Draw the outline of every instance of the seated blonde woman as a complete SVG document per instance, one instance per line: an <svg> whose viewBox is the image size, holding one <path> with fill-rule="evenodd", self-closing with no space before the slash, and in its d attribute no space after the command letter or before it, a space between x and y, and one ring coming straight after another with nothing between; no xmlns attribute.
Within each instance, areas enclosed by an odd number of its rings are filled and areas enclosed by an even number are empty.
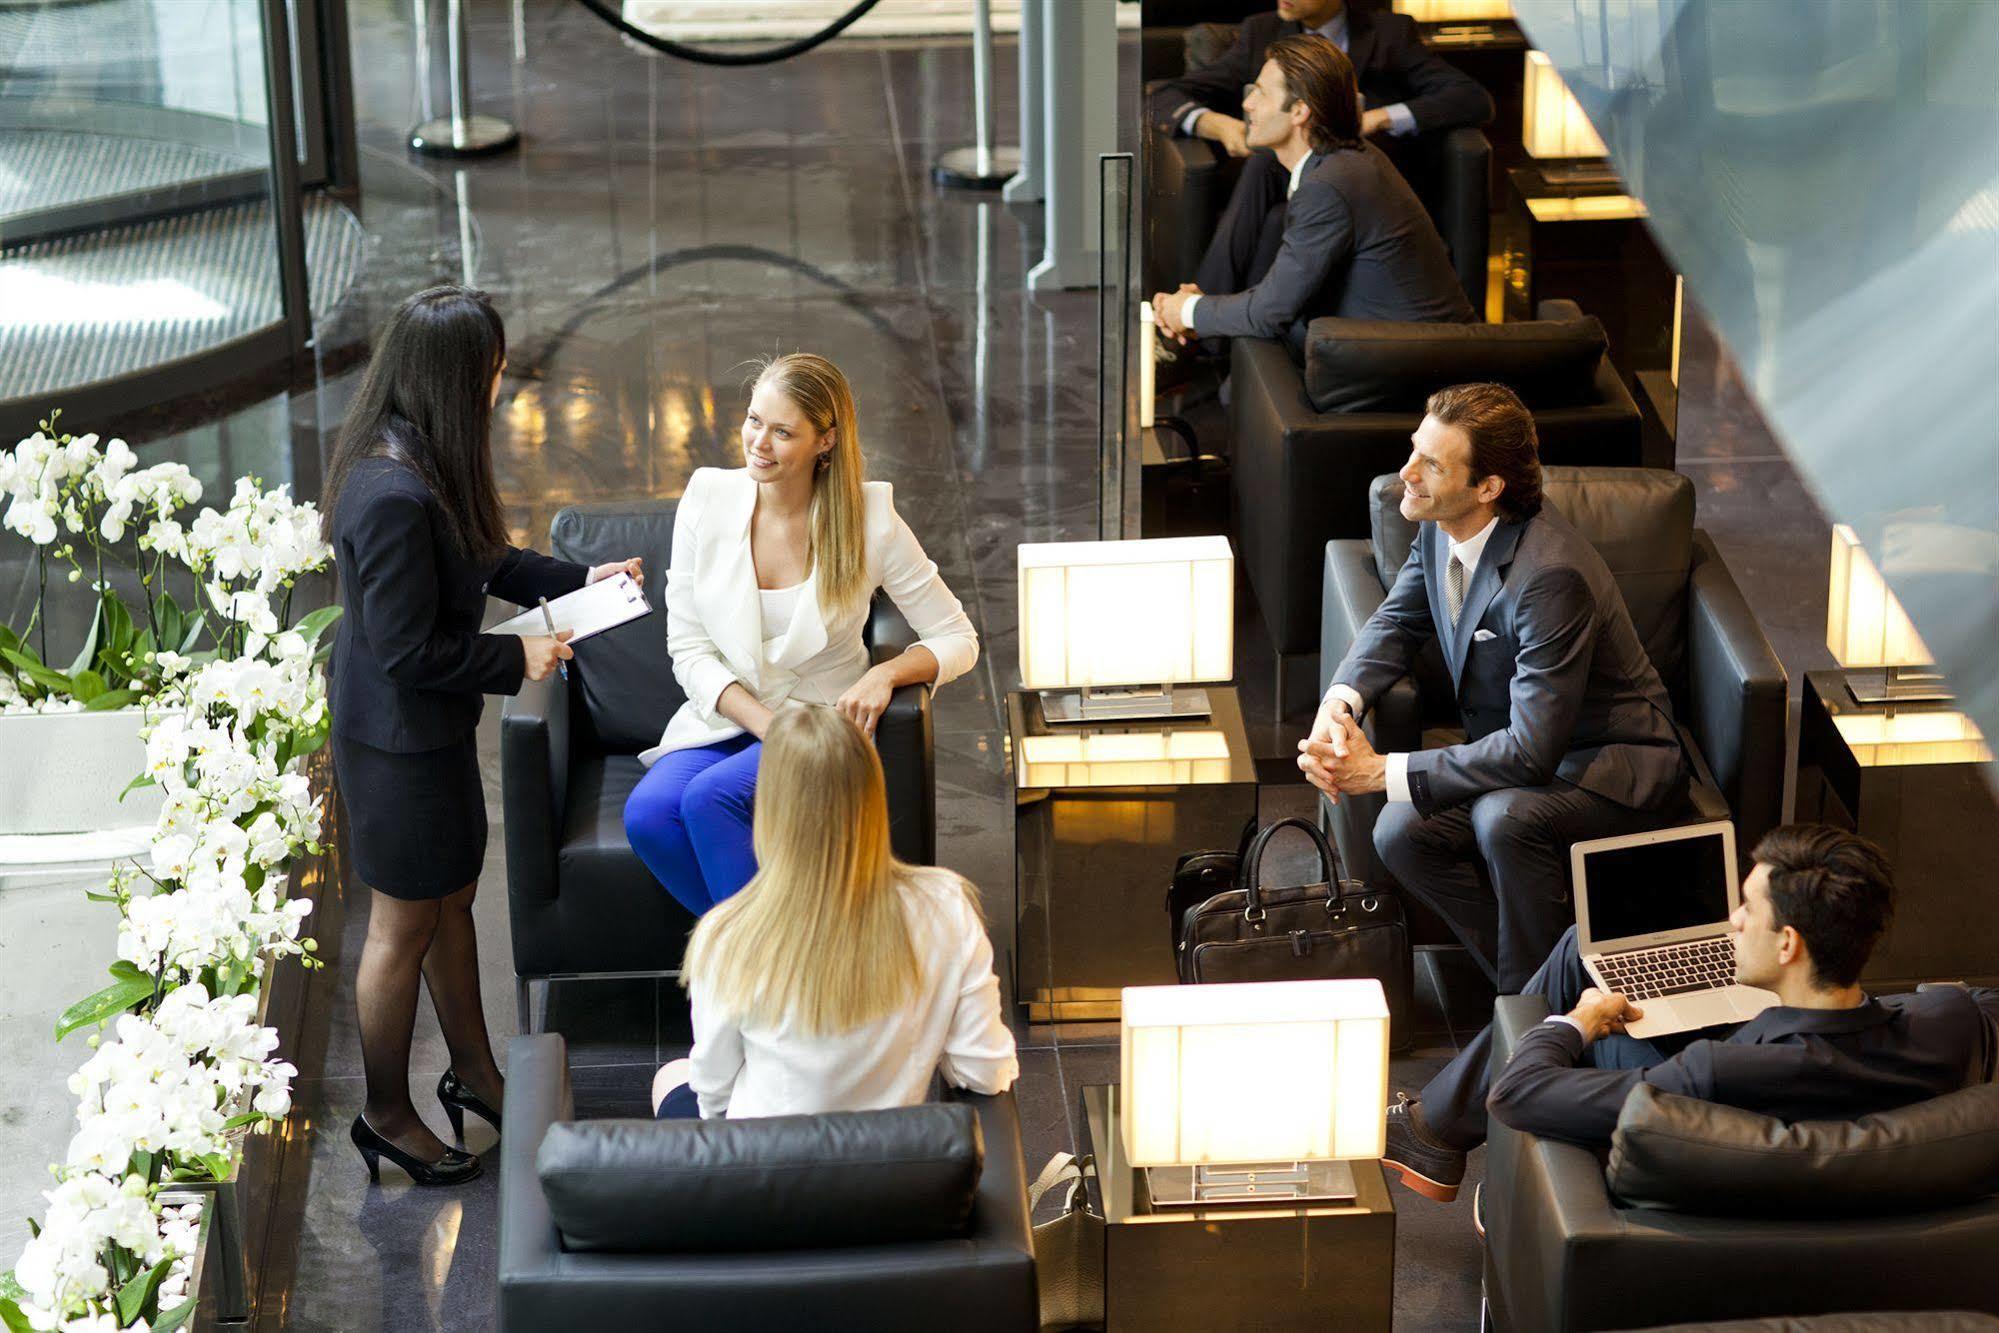
<svg viewBox="0 0 1999 1333"><path fill-rule="evenodd" d="M690 994L694 1041L691 1057L666 1064L654 1080L654 1107L659 1118L732 1118L887 1108L921 1103L938 1073L952 1086L988 1094L1009 1089L1018 1075L1015 1042L1005 1022L982 911L971 884L946 869L905 865L892 857L882 770L875 749L858 725L830 707L791 704L778 711L767 732L752 831L758 870L743 889L704 915L692 935L681 977Z"/></svg>

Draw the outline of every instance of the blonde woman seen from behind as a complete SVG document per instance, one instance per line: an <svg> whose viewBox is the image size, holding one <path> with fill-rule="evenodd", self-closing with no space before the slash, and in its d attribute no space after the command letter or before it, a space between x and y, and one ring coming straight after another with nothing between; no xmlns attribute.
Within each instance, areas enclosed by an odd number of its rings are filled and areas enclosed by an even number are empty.
<svg viewBox="0 0 1999 1333"><path fill-rule="evenodd" d="M829 706L786 705L768 727L752 832L759 870L746 886L700 919L681 972L690 996L694 1041L691 1057L664 1065L653 1084L659 1118L732 1118L886 1108L921 1103L937 1072L952 1086L989 1094L1010 1088L1018 1074L1014 1040L1002 1017L993 953L973 887L949 870L903 864L891 855L882 769L873 746L857 725Z"/></svg>

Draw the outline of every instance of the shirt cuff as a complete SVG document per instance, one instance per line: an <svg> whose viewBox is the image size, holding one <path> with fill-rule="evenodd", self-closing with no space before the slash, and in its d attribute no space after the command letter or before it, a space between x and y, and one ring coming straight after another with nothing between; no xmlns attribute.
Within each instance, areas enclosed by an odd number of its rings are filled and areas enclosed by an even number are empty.
<svg viewBox="0 0 1999 1333"><path fill-rule="evenodd" d="M1390 135L1404 137L1415 134L1418 128L1414 115L1405 103L1395 103L1384 108L1390 123Z"/></svg>
<svg viewBox="0 0 1999 1333"><path fill-rule="evenodd" d="M1584 1040L1586 1045L1588 1041L1588 1034L1578 1021L1567 1015L1551 1015L1542 1021L1547 1024L1562 1024L1574 1029Z"/></svg>
<svg viewBox="0 0 1999 1333"><path fill-rule="evenodd" d="M1386 793L1388 801L1407 804L1412 802L1407 773L1409 754L1401 752L1391 752L1384 756L1386 773Z"/></svg>
<svg viewBox="0 0 1999 1333"><path fill-rule="evenodd" d="M1190 296L1183 307L1181 314L1181 324L1191 334L1194 330L1194 310L1200 298L1199 296Z"/></svg>
<svg viewBox="0 0 1999 1333"><path fill-rule="evenodd" d="M1352 715L1358 720L1365 714L1365 703L1355 689L1344 684L1334 684L1328 691L1328 698L1338 698L1346 702Z"/></svg>
<svg viewBox="0 0 1999 1333"><path fill-rule="evenodd" d="M1196 127L1200 117L1207 113L1207 108L1198 106L1187 113L1180 123L1179 128L1182 135L1186 137L1196 137Z"/></svg>

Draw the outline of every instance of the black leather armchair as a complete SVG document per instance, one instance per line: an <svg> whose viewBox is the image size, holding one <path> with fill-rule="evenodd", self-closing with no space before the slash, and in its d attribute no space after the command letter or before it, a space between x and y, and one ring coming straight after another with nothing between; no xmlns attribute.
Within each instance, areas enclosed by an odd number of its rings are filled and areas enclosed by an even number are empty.
<svg viewBox="0 0 1999 1333"><path fill-rule="evenodd" d="M528 683L503 705L501 727L502 786L510 916L520 1030L530 1032L530 985L559 977L674 976L693 920L657 882L629 846L623 827L623 805L644 772L636 755L653 745L684 698L670 669L663 598L676 504L671 500L640 500L573 506L558 512L551 526L551 549L560 558L595 564L636 554L645 558L652 616L577 646L569 677ZM876 744L883 761L895 854L915 864L935 862L935 810L930 687L899 688L878 726ZM902 651L914 636L892 604L880 598L868 634L878 660Z"/></svg>
<svg viewBox="0 0 1999 1333"><path fill-rule="evenodd" d="M1235 184L1241 164L1207 140L1166 134L1148 123L1145 134L1147 269L1152 290L1171 290L1193 278ZM1424 204L1450 252L1453 267L1475 311L1486 309L1492 148L1481 129L1465 127L1380 141ZM1183 69L1213 62L1235 41L1235 24L1202 23L1185 29Z"/></svg>
<svg viewBox="0 0 1999 1333"><path fill-rule="evenodd" d="M956 1098L973 1109L976 1126L951 1153L952 1108L694 1123L611 1122L575 1124L564 1042L554 1033L518 1038L510 1045L500 1188L499 1275L501 1327L511 1330L689 1327L743 1328L1034 1330L1038 1312L1019 1122L1012 1093ZM759 1242L730 1248L736 1235L756 1236Z"/></svg>
<svg viewBox="0 0 1999 1333"><path fill-rule="evenodd" d="M1544 469L1545 500L1594 544L1611 569L1644 643L1672 698L1677 722L1695 768L1690 817L1733 818L1743 853L1781 820L1786 753L1787 678L1783 667L1707 534L1694 526L1693 484L1681 474L1644 469L1552 467ZM1400 517L1400 477L1377 477L1370 490L1371 537L1329 541L1323 548L1324 591L1319 684L1321 695L1369 616L1380 605L1413 544L1417 526ZM1364 723L1371 742L1383 753L1421 748L1425 729L1460 726L1441 656L1432 644L1419 656L1417 669L1378 699ZM1396 886L1373 849L1373 827L1386 798L1376 795L1320 804L1321 823L1336 841L1344 864L1377 885ZM1425 942L1446 942L1420 910L1411 934Z"/></svg>
<svg viewBox="0 0 1999 1333"><path fill-rule="evenodd" d="M1325 542L1369 533L1368 488L1375 477L1401 468L1431 392L1468 381L1496 381L1512 387L1534 413L1543 463L1672 467L1672 460L1645 459L1638 410L1609 360L1602 326L1569 301L1544 302L1535 321L1496 325L1402 323L1324 319L1311 322L1302 370L1276 341L1238 337L1232 341L1233 533L1238 554L1281 658L1316 649L1321 599L1319 575Z"/></svg>
<svg viewBox="0 0 1999 1333"><path fill-rule="evenodd" d="M1511 1130L1495 1118L1490 1129L1481 1197L1486 1238L1485 1290L1492 1328L1550 1333L1743 1318L1903 1310L1999 1311L1999 1197L1875 1215L1846 1212L1832 1199L1790 1217L1743 1215L1752 1194L1729 1180L1741 1157L1708 1150L1714 1197L1727 1201L1734 1216L1705 1215L1679 1207L1638 1207L1615 1194L1628 1174L1619 1160L1637 1108L1627 1103L1611 1153L1613 1181L1593 1151ZM1887 1150L1941 1150L1945 1176L1950 1157L1969 1158L1968 1151L1939 1137L1923 1145L1924 1121L1989 1141L1999 1129L1999 1086L1956 1092L1951 1116L1933 1114L1942 1100L1876 1118ZM1537 995L1500 997L1495 1012L1494 1068L1503 1067L1523 1033L1548 1015L1545 1000ZM1839 1172L1821 1156L1801 1163L1793 1194L1833 1190ZM1682 1123L1674 1150L1684 1185L1689 1157L1706 1145Z"/></svg>

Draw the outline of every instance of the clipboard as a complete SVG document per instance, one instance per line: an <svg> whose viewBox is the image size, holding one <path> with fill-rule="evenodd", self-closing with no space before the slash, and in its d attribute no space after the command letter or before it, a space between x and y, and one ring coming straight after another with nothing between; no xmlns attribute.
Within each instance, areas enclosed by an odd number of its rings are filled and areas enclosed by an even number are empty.
<svg viewBox="0 0 1999 1333"><path fill-rule="evenodd" d="M572 631L569 643L578 643L653 612L641 588L628 574L621 573L548 602L547 608L557 633L567 629ZM540 607L535 607L492 627L487 632L531 637L544 636L549 632Z"/></svg>

